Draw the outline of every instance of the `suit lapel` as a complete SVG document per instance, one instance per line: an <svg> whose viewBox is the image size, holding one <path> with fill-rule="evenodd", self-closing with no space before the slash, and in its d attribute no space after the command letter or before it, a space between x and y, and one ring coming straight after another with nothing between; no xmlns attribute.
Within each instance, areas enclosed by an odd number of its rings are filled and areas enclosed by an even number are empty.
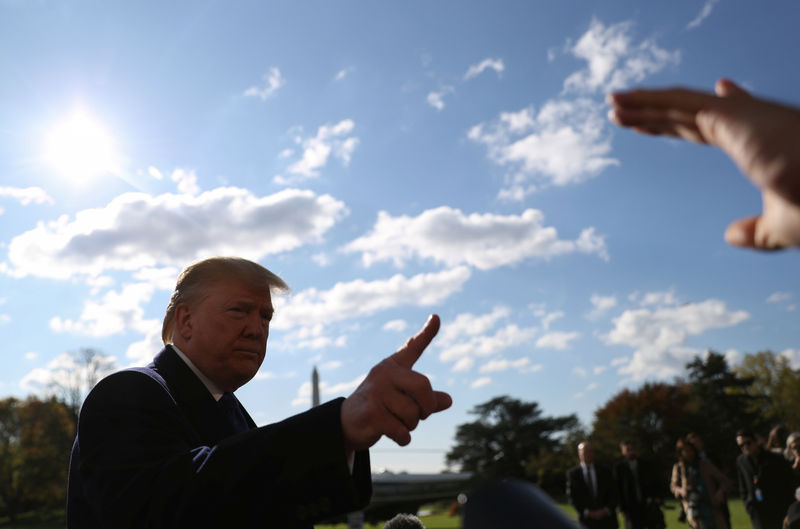
<svg viewBox="0 0 800 529"><path fill-rule="evenodd" d="M208 445L216 444L225 438L235 434L234 428L225 417L217 402L205 386L171 347L167 346L154 358L153 365L156 371L163 377L178 405L198 435L202 443ZM251 418L245 413L247 419L252 422Z"/></svg>

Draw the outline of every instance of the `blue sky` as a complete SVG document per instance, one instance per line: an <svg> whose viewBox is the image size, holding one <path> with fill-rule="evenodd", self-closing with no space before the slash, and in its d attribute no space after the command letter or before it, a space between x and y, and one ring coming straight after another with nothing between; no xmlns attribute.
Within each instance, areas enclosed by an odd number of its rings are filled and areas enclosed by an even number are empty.
<svg viewBox="0 0 800 529"><path fill-rule="evenodd" d="M373 449L373 468L439 472L457 425L472 419L467 410L500 394L538 402L548 415L575 413L588 425L596 408L623 388L681 375L684 363L711 347L736 362L744 354L772 348L800 367L798 252L759 254L728 247L721 236L730 220L760 211L760 195L719 151L680 142L645 138L613 127L606 119L605 93L623 87L684 85L710 89L718 77L726 75L762 95L800 105L795 2L681 1L668 3L547 1L537 2L94 2L0 0L0 334L3 345L0 393L20 396L40 392L71 351L90 346L116 358L118 367L146 364L160 348L160 322L178 271L194 259L221 254L254 258L287 280L293 293L277 300L266 360L257 378L237 393L260 424L305 410L310 400L310 370L319 367L324 399L349 394L373 364L398 347L434 311L442 317L441 333L417 366L454 399L454 408L421 424L408 449L383 440Z"/></svg>

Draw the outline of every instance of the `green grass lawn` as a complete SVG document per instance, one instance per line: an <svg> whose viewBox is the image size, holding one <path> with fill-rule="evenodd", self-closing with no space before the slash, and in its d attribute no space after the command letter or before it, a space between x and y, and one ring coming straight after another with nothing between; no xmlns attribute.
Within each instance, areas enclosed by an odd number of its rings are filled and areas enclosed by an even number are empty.
<svg viewBox="0 0 800 529"><path fill-rule="evenodd" d="M420 517L427 529L461 529L461 520L459 516L452 517L445 513ZM731 514L731 522L732 528L740 529L752 527L741 500L735 499L729 501L729 507ZM677 521L679 511L675 500L667 500L664 512L667 529L688 529L688 525ZM577 520L576 512L569 504L559 504L560 508L572 519ZM314 529L348 529L345 523L335 525L317 525ZM375 525L371 524L365 524L365 529L382 529L383 523ZM624 529L624 524L620 515L620 527Z"/></svg>
<svg viewBox="0 0 800 529"><path fill-rule="evenodd" d="M12 527L16 529L63 529L65 525L63 511L51 513L46 516L31 513L21 516L17 524L13 526L9 524L7 519L0 518L0 527ZM450 517L446 512L420 517L427 529L461 529L461 520L459 516ZM750 528L751 524L741 501L735 498L729 501L731 516L732 527L736 529ZM667 529L688 529L688 525L677 521L678 512L677 503L673 500L668 500L664 511ZM572 519L577 519L574 509L566 504L559 504L560 508ZM345 523L335 525L317 525L314 529L348 529ZM383 523L376 524L365 524L365 529L382 529ZM620 517L620 528L624 526Z"/></svg>

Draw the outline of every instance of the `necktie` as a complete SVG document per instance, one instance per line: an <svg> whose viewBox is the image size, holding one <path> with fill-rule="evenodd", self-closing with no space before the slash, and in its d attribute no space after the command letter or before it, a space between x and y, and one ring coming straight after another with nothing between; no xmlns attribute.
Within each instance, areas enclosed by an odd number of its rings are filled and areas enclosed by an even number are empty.
<svg viewBox="0 0 800 529"><path fill-rule="evenodd" d="M223 393L223 395L218 402L228 422L233 426L235 433L247 432L250 428L249 424L237 400L232 393Z"/></svg>

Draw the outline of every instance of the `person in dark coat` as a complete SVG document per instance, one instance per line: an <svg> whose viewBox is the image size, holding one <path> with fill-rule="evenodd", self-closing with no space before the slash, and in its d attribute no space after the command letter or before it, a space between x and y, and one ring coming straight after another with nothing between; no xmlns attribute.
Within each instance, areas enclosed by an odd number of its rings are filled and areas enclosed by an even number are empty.
<svg viewBox="0 0 800 529"><path fill-rule="evenodd" d="M578 445L578 453L580 464L568 470L567 475L567 495L570 502L577 512L580 523L590 529L612 529L618 527L616 512L617 499L616 488L611 471L604 466L595 464L593 450L589 441L585 440Z"/></svg>
<svg viewBox="0 0 800 529"><path fill-rule="evenodd" d="M736 441L742 452L738 457L736 462L740 495L753 525L754 529L782 529L784 519L790 504L793 502L796 483L789 464L783 457L760 447L756 441L755 435L750 430L740 430L736 435Z"/></svg>

